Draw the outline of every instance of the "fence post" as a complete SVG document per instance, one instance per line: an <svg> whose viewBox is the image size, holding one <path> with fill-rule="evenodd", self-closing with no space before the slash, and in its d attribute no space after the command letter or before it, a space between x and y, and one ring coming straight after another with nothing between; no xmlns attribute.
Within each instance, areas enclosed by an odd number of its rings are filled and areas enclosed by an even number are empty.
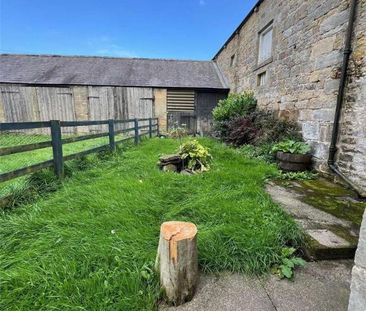
<svg viewBox="0 0 366 311"><path fill-rule="evenodd" d="M157 129L156 127L157 135L157 136L161 135L159 133L159 118L156 118L156 123Z"/></svg>
<svg viewBox="0 0 366 311"><path fill-rule="evenodd" d="M63 154L62 145L62 141L61 130L60 121L58 120L50 120L52 146L53 154L54 170L55 174L58 178L62 178L64 174Z"/></svg>
<svg viewBox="0 0 366 311"><path fill-rule="evenodd" d="M152 118L149 118L149 138L152 138Z"/></svg>
<svg viewBox="0 0 366 311"><path fill-rule="evenodd" d="M139 131L138 127L139 127L138 123L138 119L136 117L134 120L134 125L135 135L134 139L136 145L137 144L139 143Z"/></svg>
<svg viewBox="0 0 366 311"><path fill-rule="evenodd" d="M113 119L109 119L108 121L108 125L109 133L108 131L109 139L110 150L113 152L116 150L115 137L114 121Z"/></svg>

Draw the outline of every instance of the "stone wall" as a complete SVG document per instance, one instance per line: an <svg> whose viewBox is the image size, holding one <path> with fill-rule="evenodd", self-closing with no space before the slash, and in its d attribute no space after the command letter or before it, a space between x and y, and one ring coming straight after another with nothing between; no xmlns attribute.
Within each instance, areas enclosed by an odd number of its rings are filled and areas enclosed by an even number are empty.
<svg viewBox="0 0 366 311"><path fill-rule="evenodd" d="M355 263L352 272L351 292L348 311L364 311L366 304L366 212L365 212L362 223L360 232L360 236L358 248L356 252Z"/></svg>
<svg viewBox="0 0 366 311"><path fill-rule="evenodd" d="M350 59L348 78L348 82L345 97L346 97L343 109L342 122L340 134L340 151L338 157L338 165L343 172L347 172L347 176L354 182L361 185L365 193L366 190L366 0L359 0L358 13L358 17L355 24L355 30L353 40L352 53ZM363 178L363 182L359 180Z"/></svg>
<svg viewBox="0 0 366 311"><path fill-rule="evenodd" d="M154 95L155 115L158 119L159 125L159 131L162 133L166 133L167 125L167 89L154 89Z"/></svg>
<svg viewBox="0 0 366 311"><path fill-rule="evenodd" d="M317 168L327 173L327 159L335 108L342 62L344 41L349 13L349 0L304 1L300 0L274 1L264 0L257 9L220 52L216 55L215 60L228 79L232 92L239 92L250 89L254 90L260 107L276 111L280 117L297 121L300 125L304 139L312 145ZM362 189L366 190L366 86L365 81L366 61L365 56L366 46L366 0L359 0L356 15L355 28L346 95L341 123L341 131L338 146L337 163L344 174ZM272 21L273 24L272 58L258 67L259 32ZM258 87L258 75L267 72L268 79L265 85Z"/></svg>

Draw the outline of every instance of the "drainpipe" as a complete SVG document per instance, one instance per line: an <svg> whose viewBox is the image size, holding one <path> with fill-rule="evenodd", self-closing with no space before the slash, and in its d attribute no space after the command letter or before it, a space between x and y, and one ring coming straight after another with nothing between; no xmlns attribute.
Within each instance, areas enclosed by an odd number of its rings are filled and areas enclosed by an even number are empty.
<svg viewBox="0 0 366 311"><path fill-rule="evenodd" d="M332 172L333 172L346 182L350 187L356 191L358 195L362 197L366 197L366 193L363 191L356 185L352 182L340 171L335 163L335 157L337 150L337 146L336 146L339 134L339 122L341 115L342 106L344 98L345 88L349 59L349 57L352 51L351 46L352 37L355 14L357 4L357 0L351 0L350 6L350 10L348 26L346 34L344 51L343 52L343 61L341 70L341 74L339 88L337 98L336 107L333 126L330 146L329 149L328 165Z"/></svg>

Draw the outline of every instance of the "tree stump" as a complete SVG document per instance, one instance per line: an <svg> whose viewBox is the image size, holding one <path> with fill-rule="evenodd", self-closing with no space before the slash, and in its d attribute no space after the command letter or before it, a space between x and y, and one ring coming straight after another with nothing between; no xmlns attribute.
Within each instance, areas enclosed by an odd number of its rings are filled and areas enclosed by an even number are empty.
<svg viewBox="0 0 366 311"><path fill-rule="evenodd" d="M194 224L189 222L170 221L164 222L161 226L158 251L155 268L160 272L160 283L165 295L167 302L174 305L179 305L192 299L195 291L198 279L197 233L197 228Z"/></svg>

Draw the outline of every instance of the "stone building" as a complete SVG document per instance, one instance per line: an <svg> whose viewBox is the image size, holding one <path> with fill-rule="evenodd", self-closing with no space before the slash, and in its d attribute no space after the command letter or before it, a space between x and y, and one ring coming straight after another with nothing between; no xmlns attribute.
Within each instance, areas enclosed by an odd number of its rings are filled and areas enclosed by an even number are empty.
<svg viewBox="0 0 366 311"><path fill-rule="evenodd" d="M239 92L250 89L255 92L260 108L273 111L280 117L298 122L301 128L304 140L312 145L317 168L327 174L330 168L355 188L362 196L366 196L366 0L332 0L316 1L290 0L284 1L260 0L213 58L227 78L232 92ZM366 310L366 212L361 228L359 244L352 274L352 281L349 311ZM340 112L337 123L337 106ZM335 158L331 157L332 149L335 154ZM348 60L350 66L344 67Z"/></svg>
<svg viewBox="0 0 366 311"><path fill-rule="evenodd" d="M194 61L130 58L86 57L72 56L22 55L12 55L2 54L0 58L0 122L14 122L48 120L54 119L63 120L96 120L159 117L160 131L164 132L170 127L184 124L193 132L205 133L210 130L212 109L220 99L226 97L228 88L220 71L214 61Z"/></svg>
<svg viewBox="0 0 366 311"><path fill-rule="evenodd" d="M261 108L275 111L280 117L297 121L302 129L303 138L312 145L317 168L324 172L328 172L328 158L343 61L343 55L350 14L351 0L334 0L314 1L292 0L282 1L260 0L213 58L228 79L231 92L241 92L249 89L254 91ZM339 127L339 132L335 162L338 169L361 193L366 194L366 0L354 1L356 6L351 42L351 50Z"/></svg>

